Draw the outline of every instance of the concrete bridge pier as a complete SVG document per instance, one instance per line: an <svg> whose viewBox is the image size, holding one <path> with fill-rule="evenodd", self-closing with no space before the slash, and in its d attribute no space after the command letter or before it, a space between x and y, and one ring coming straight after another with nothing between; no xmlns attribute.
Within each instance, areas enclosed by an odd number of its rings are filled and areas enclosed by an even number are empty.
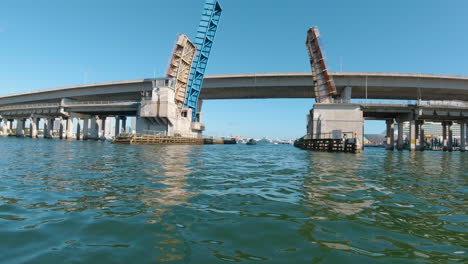
<svg viewBox="0 0 468 264"><path fill-rule="evenodd" d="M454 151L453 150L453 130L452 126L453 122L449 121L447 123L448 132L447 149L450 152Z"/></svg>
<svg viewBox="0 0 468 264"><path fill-rule="evenodd" d="M126 125L127 117L123 116L121 116L120 119L122 122L122 133L126 133L127 132L126 129Z"/></svg>
<svg viewBox="0 0 468 264"><path fill-rule="evenodd" d="M106 139L106 131L108 126L106 126L107 120L106 116L100 118L100 120L101 120L99 128L99 138L97 139L104 140Z"/></svg>
<svg viewBox="0 0 468 264"><path fill-rule="evenodd" d="M425 149L425 136L424 125L424 121L422 120L420 120L419 127L419 136L420 142L419 149L420 151L424 151Z"/></svg>
<svg viewBox="0 0 468 264"><path fill-rule="evenodd" d="M465 150L467 150L468 152L468 122L465 122Z"/></svg>
<svg viewBox="0 0 468 264"><path fill-rule="evenodd" d="M2 122L2 136L7 136L9 134L8 127L8 122L10 122L6 119L3 119Z"/></svg>
<svg viewBox="0 0 468 264"><path fill-rule="evenodd" d="M44 118L44 124L43 137L46 138L51 138L51 132L52 126L51 122L52 123L50 118Z"/></svg>
<svg viewBox="0 0 468 264"><path fill-rule="evenodd" d="M415 120L415 133L414 137L415 141L415 150L418 151L420 150L420 141L421 143L420 134L420 122L419 120Z"/></svg>
<svg viewBox="0 0 468 264"><path fill-rule="evenodd" d="M12 135L13 133L14 119L9 119L8 121L10 122L8 123L9 125L8 131L9 135Z"/></svg>
<svg viewBox="0 0 468 264"><path fill-rule="evenodd" d="M395 141L394 134L394 120L392 119L390 120L386 120L387 129L386 132L386 150L394 150L394 145Z"/></svg>
<svg viewBox="0 0 468 264"><path fill-rule="evenodd" d="M90 123L90 131L88 139L92 139L96 140L99 139L99 132L101 124L101 120L99 120L99 117L95 116L94 115L91 119Z"/></svg>
<svg viewBox="0 0 468 264"><path fill-rule="evenodd" d="M79 118L77 118L77 125L76 136L76 140L80 140L81 138L81 119Z"/></svg>
<svg viewBox="0 0 468 264"><path fill-rule="evenodd" d="M23 118L19 118L21 119L17 119L16 134L17 137L24 137L24 133L25 123L27 121Z"/></svg>
<svg viewBox="0 0 468 264"><path fill-rule="evenodd" d="M121 130L120 125L120 118L121 117L117 116L115 118L115 130L114 135L115 137L119 136Z"/></svg>
<svg viewBox="0 0 468 264"><path fill-rule="evenodd" d="M29 119L30 127L29 131L31 139L32 138L36 138L38 137L38 133L39 119L35 117L30 117Z"/></svg>
<svg viewBox="0 0 468 264"><path fill-rule="evenodd" d="M447 151L447 123L444 121L442 121L442 141L443 151Z"/></svg>
<svg viewBox="0 0 468 264"><path fill-rule="evenodd" d="M90 119L88 118L84 118L83 121L83 132L82 139L84 140L88 140L89 134L89 125Z"/></svg>
<svg viewBox="0 0 468 264"><path fill-rule="evenodd" d="M410 151L415 151L416 149L416 141L417 137L416 128L416 120L410 120L410 128L409 137Z"/></svg>
<svg viewBox="0 0 468 264"><path fill-rule="evenodd" d="M398 121L398 133L397 148L399 151L403 150L403 123L402 121Z"/></svg>
<svg viewBox="0 0 468 264"><path fill-rule="evenodd" d="M59 139L65 139L66 137L65 131L66 129L66 120L64 118L60 117L59 134Z"/></svg>
<svg viewBox="0 0 468 264"><path fill-rule="evenodd" d="M72 139L73 137L73 118L69 117L67 118L66 119L66 130L65 135L66 139Z"/></svg>
<svg viewBox="0 0 468 264"><path fill-rule="evenodd" d="M466 122L462 121L458 124L460 124L460 136L461 140L460 145L460 150L461 152L465 152L466 148Z"/></svg>

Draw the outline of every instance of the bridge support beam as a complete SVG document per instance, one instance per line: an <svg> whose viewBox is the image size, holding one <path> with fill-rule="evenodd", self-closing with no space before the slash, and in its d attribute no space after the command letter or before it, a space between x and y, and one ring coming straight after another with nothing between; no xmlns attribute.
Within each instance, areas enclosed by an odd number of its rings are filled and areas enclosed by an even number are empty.
<svg viewBox="0 0 468 264"><path fill-rule="evenodd" d="M402 121L398 121L398 135L397 148L399 151L403 150L403 123Z"/></svg>
<svg viewBox="0 0 468 264"><path fill-rule="evenodd" d="M17 137L24 137L25 120L26 119L21 118L19 119L17 119L16 134Z"/></svg>
<svg viewBox="0 0 468 264"><path fill-rule="evenodd" d="M460 145L460 150L461 152L465 152L466 148L466 122L462 121L461 123L460 121L460 136L461 140Z"/></svg>
<svg viewBox="0 0 468 264"><path fill-rule="evenodd" d="M387 128L386 133L386 150L394 150L394 121L393 119L391 120L386 120L386 124Z"/></svg>
<svg viewBox="0 0 468 264"><path fill-rule="evenodd" d="M419 149L420 151L424 151L425 149L425 135L424 126L424 122L422 119L419 124L419 140L420 140L419 144Z"/></svg>
<svg viewBox="0 0 468 264"><path fill-rule="evenodd" d="M416 120L410 120L410 130L409 137L410 151L415 151L416 149L417 134L416 131Z"/></svg>
<svg viewBox="0 0 468 264"><path fill-rule="evenodd" d="M34 117L30 117L32 118L29 118L30 126L30 130L29 130L31 139L32 138L37 138L38 133L37 130L39 122L40 119Z"/></svg>

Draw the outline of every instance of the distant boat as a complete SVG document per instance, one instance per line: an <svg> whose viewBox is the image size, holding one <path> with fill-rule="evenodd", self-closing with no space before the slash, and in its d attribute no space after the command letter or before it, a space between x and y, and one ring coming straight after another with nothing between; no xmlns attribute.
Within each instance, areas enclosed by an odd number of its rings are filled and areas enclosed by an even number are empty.
<svg viewBox="0 0 468 264"><path fill-rule="evenodd" d="M256 142L260 145L274 144L273 143L273 141L272 140L265 137L261 139Z"/></svg>
<svg viewBox="0 0 468 264"><path fill-rule="evenodd" d="M246 144L247 145L256 145L257 142L253 139L249 139Z"/></svg>

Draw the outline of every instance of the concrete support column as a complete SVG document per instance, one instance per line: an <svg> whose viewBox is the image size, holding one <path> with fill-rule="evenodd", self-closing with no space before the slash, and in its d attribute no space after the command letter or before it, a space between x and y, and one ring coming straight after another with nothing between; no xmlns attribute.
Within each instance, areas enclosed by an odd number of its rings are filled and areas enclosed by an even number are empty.
<svg viewBox="0 0 468 264"><path fill-rule="evenodd" d="M453 131L452 124L453 124L450 120L447 125L448 129L448 143L447 150L450 152L454 151L453 150Z"/></svg>
<svg viewBox="0 0 468 264"><path fill-rule="evenodd" d="M399 121L401 122L398 122L398 134L397 149L399 150L403 150L403 122Z"/></svg>
<svg viewBox="0 0 468 264"><path fill-rule="evenodd" d="M20 118L22 119L17 119L16 134L17 137L24 137L24 131L25 123L25 119Z"/></svg>
<svg viewBox="0 0 468 264"><path fill-rule="evenodd" d="M447 151L448 150L447 137L447 122L445 121L443 121L442 124L443 142L443 151Z"/></svg>
<svg viewBox="0 0 468 264"><path fill-rule="evenodd" d="M7 136L9 134L8 131L8 121L7 119L3 119L2 128L2 134L3 136Z"/></svg>
<svg viewBox="0 0 468 264"><path fill-rule="evenodd" d="M99 133L101 125L101 119L100 121L98 117L92 117L91 120L90 131L91 129L89 138L92 139L99 139Z"/></svg>
<svg viewBox="0 0 468 264"><path fill-rule="evenodd" d="M8 124L7 122L8 126L8 133L11 134L13 133L13 124L14 120L8 120Z"/></svg>
<svg viewBox="0 0 468 264"><path fill-rule="evenodd" d="M99 120L101 120L100 124L99 135L99 139L104 140L105 140L106 132L106 117L103 117Z"/></svg>
<svg viewBox="0 0 468 264"><path fill-rule="evenodd" d="M84 120L83 118L83 140L87 140L89 136L88 128L89 126L90 119L85 118Z"/></svg>
<svg viewBox="0 0 468 264"><path fill-rule="evenodd" d="M414 135L415 141L415 150L420 150L420 136L419 138L420 134L419 132L420 130L420 122L421 121L417 120L415 122L415 137Z"/></svg>
<svg viewBox="0 0 468 264"><path fill-rule="evenodd" d="M120 119L117 115L115 118L115 132L114 136L116 137L119 136L120 132Z"/></svg>
<svg viewBox="0 0 468 264"><path fill-rule="evenodd" d="M50 133L51 129L50 125L49 118L45 118L44 121L43 137L46 138L50 138Z"/></svg>
<svg viewBox="0 0 468 264"><path fill-rule="evenodd" d="M66 130L66 126L67 120L62 118L60 118L59 134L59 138L61 139L65 139L66 137L66 133L65 135Z"/></svg>
<svg viewBox="0 0 468 264"><path fill-rule="evenodd" d="M410 146L410 151L415 151L416 149L416 136L417 138L416 129L416 121L414 120L410 120L410 134L409 140Z"/></svg>
<svg viewBox="0 0 468 264"><path fill-rule="evenodd" d="M39 118L35 118L37 133L36 138L38 138L38 135L40 123L41 119Z"/></svg>
<svg viewBox="0 0 468 264"><path fill-rule="evenodd" d="M386 132L386 149L389 150L394 150L394 123L393 119L391 120L386 120L387 129Z"/></svg>
<svg viewBox="0 0 468 264"><path fill-rule="evenodd" d="M70 117L66 119L66 131L65 135L67 139L72 139L73 135L73 118Z"/></svg>
<svg viewBox="0 0 468 264"><path fill-rule="evenodd" d="M33 138L37 138L37 136L38 132L37 134L38 123L37 118L31 117L30 119L29 117L30 125L30 137Z"/></svg>
<svg viewBox="0 0 468 264"><path fill-rule="evenodd" d="M465 127L466 125L465 132L465 142L466 146L465 148L468 152L468 122L465 122Z"/></svg>
<svg viewBox="0 0 468 264"><path fill-rule="evenodd" d="M55 127L54 128L55 124L54 125L55 121L55 118L48 118L49 128L49 138L53 138L53 134Z"/></svg>
<svg viewBox="0 0 468 264"><path fill-rule="evenodd" d="M419 149L420 151L424 151L425 147L425 135L424 126L424 122L422 119L420 122L419 134L420 144Z"/></svg>
<svg viewBox="0 0 468 264"><path fill-rule="evenodd" d="M460 151L463 152L466 150L466 133L465 129L466 123L464 122L460 122L460 136L461 140L460 145Z"/></svg>
<svg viewBox="0 0 468 264"><path fill-rule="evenodd" d="M81 122L80 118L77 118L77 125L76 136L76 140L80 140L81 138L81 125L80 121Z"/></svg>
<svg viewBox="0 0 468 264"><path fill-rule="evenodd" d="M126 133L126 124L127 118L125 117L120 117L120 118L122 121L122 130L120 130L124 133Z"/></svg>

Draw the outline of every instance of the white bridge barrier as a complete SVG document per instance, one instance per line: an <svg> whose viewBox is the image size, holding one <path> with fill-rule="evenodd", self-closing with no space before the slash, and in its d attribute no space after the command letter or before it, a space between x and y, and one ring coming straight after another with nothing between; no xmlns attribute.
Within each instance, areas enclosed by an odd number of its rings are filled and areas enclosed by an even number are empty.
<svg viewBox="0 0 468 264"><path fill-rule="evenodd" d="M452 100L433 100L429 101L423 101L417 104L420 106L436 106L455 107L468 108L468 102L464 101Z"/></svg>
<svg viewBox="0 0 468 264"><path fill-rule="evenodd" d="M69 101L64 103L52 103L32 104L10 105L4 106L0 106L0 111L15 110L37 109L50 108L68 107L73 106L73 107L84 106L123 106L136 105L140 102L132 101L77 101L71 102Z"/></svg>
<svg viewBox="0 0 468 264"><path fill-rule="evenodd" d="M55 108L60 107L60 104L58 103L45 103L41 104L33 104L15 105L1 106L0 108L0 112L2 110L17 110L28 109L47 108Z"/></svg>

